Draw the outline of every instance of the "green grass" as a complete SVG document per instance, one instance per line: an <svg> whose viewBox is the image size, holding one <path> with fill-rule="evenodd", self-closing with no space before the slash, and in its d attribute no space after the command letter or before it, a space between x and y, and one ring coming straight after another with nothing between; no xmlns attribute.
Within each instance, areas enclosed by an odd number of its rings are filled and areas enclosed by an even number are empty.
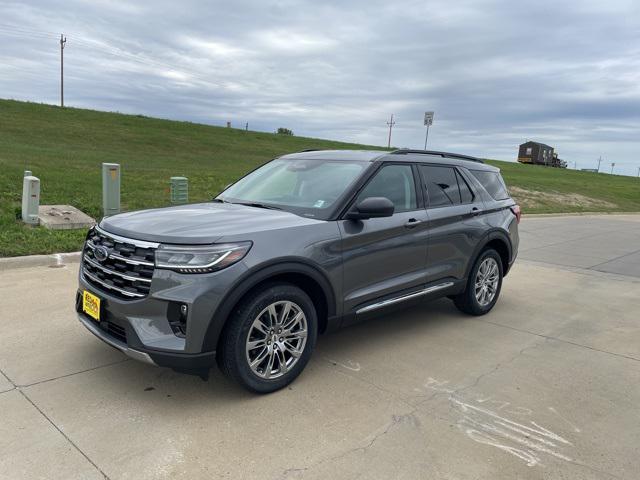
<svg viewBox="0 0 640 480"><path fill-rule="evenodd" d="M555 168L492 160L486 161L500 168L505 181L511 190L512 196L522 204L525 213L559 213L582 212L640 212L640 178Z"/></svg>
<svg viewBox="0 0 640 480"><path fill-rule="evenodd" d="M98 219L101 214L101 162L120 163L122 171L121 201L123 211L169 205L169 177L174 176L188 176L190 201L205 201L211 198L227 184L256 166L278 155L310 148L338 149L361 148L381 148L299 137L293 137L135 116L4 100L0 100L0 257L79 250L85 231L53 231L38 227L27 227L15 218L20 212L23 170L28 169L41 180L41 204L70 204ZM607 206L567 205L556 200L540 198L528 212L559 212L589 210L640 211L640 181L635 178L601 175L491 161L502 168L508 185L542 192L577 193L611 203Z"/></svg>

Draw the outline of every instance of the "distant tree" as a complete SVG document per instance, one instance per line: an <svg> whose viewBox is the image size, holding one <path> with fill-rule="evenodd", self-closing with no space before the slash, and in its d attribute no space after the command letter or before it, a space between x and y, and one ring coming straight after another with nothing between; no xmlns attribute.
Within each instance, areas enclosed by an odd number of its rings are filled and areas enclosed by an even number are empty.
<svg viewBox="0 0 640 480"><path fill-rule="evenodd" d="M281 127L279 129L278 127L276 134L280 135L284 135L293 136L293 131L287 128Z"/></svg>

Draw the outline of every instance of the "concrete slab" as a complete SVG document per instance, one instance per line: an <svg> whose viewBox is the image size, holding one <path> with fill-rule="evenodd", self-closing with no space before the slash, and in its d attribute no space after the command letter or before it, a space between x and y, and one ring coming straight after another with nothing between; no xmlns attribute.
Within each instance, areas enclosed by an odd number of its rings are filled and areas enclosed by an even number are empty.
<svg viewBox="0 0 640 480"><path fill-rule="evenodd" d="M216 374L210 382L131 362L36 385L26 389L26 393L57 423L64 425L65 431L110 478L130 478L134 471L136 479L177 478L272 478L285 477L317 459L337 457L344 452L364 447L393 423L395 417L407 414L412 408L391 394L339 372L316 360L299 380L288 389L269 396L255 396L240 390Z"/></svg>
<svg viewBox="0 0 640 480"><path fill-rule="evenodd" d="M568 252L567 246L562 246L561 248L547 247L538 248L524 251L519 254L520 259L542 262L556 265L571 266L583 268L588 268L592 266L607 261L606 257L599 257L573 254Z"/></svg>
<svg viewBox="0 0 640 480"><path fill-rule="evenodd" d="M640 252L640 215L619 215L594 216L544 217L524 217L520 225L519 258L559 265L594 269L607 272L640 277L640 270L633 265L629 266Z"/></svg>
<svg viewBox="0 0 640 480"><path fill-rule="evenodd" d="M88 228L96 224L95 220L75 207L68 205L39 205L38 218L41 225L49 229L73 229Z"/></svg>
<svg viewBox="0 0 640 480"><path fill-rule="evenodd" d="M0 275L0 291L2 295L0 303L0 369L18 385L25 385L105 365L126 359L122 354L88 334L85 329L76 319L74 309L75 292L77 287L78 264L72 264L59 268L37 267L3 271Z"/></svg>
<svg viewBox="0 0 640 480"><path fill-rule="evenodd" d="M102 475L18 390L0 394L0 478L13 480L28 479L104 479Z"/></svg>

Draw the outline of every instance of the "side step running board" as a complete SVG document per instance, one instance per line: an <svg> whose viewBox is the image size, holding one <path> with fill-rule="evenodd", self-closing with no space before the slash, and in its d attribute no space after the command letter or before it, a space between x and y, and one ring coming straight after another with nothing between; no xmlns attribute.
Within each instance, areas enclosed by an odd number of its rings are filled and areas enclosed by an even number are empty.
<svg viewBox="0 0 640 480"><path fill-rule="evenodd" d="M454 282L448 282L428 287L420 291L407 294L372 304L361 308L356 311L356 314L361 314L411 299L453 286Z"/></svg>

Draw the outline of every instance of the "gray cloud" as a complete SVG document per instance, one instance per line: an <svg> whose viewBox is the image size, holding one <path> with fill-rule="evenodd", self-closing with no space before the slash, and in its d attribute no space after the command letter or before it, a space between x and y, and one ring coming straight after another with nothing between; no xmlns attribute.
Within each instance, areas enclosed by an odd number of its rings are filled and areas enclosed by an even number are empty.
<svg viewBox="0 0 640 480"><path fill-rule="evenodd" d="M70 0L59 6L44 2L0 2L0 97L58 103L58 34L66 32L65 67L66 101L68 105L222 124L228 120L239 126L247 120L252 128L271 131L280 126L291 127L296 134L376 144L386 144L386 120L395 113L394 145L421 148L424 142L423 111L436 110L435 122L430 133L430 147L513 160L519 143L531 138L556 146L561 156L583 167L592 167L599 155L617 163L616 171L635 174L640 163L640 30L640 3L632 0L586 1L399 1L256 1L217 2L189 0L122 3L114 0Z"/></svg>

